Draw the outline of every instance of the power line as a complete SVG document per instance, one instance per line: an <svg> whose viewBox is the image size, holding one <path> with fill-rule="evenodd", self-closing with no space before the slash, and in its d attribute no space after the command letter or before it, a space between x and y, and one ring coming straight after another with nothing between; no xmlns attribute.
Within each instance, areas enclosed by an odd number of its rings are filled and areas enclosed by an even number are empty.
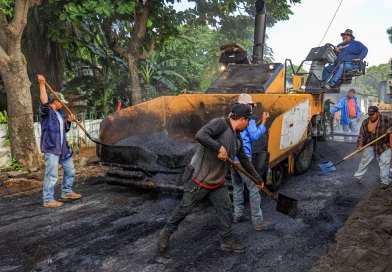
<svg viewBox="0 0 392 272"><path fill-rule="evenodd" d="M324 39L334 19L343 1L344 0L341 0L341 1L331 21L321 41L320 40L320 44L317 46L320 46Z"/></svg>

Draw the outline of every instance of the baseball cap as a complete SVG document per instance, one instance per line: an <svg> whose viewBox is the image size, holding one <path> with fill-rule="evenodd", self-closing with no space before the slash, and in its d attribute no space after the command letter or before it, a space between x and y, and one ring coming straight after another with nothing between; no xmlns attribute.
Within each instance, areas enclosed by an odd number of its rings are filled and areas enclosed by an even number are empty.
<svg viewBox="0 0 392 272"><path fill-rule="evenodd" d="M55 93L58 97L62 103L67 104L68 104L68 103L67 99L66 101L64 95L58 92L55 92ZM51 98L53 99L51 99L52 101L56 100L56 98L52 96Z"/></svg>
<svg viewBox="0 0 392 272"><path fill-rule="evenodd" d="M377 106L369 106L368 109L368 113L366 114L371 115L372 115L377 112L379 112L379 110Z"/></svg>
<svg viewBox="0 0 392 272"><path fill-rule="evenodd" d="M231 112L231 116L241 118L241 117L245 117L249 119L257 120L258 118L257 116L252 113L252 110L250 106L246 104L236 104L232 110Z"/></svg>

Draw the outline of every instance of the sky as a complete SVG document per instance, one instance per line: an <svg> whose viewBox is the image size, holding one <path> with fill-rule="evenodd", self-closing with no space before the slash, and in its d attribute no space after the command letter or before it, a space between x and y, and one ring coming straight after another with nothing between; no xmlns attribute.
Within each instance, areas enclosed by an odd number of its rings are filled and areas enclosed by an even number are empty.
<svg viewBox="0 0 392 272"><path fill-rule="evenodd" d="M366 60L370 66L387 63L392 56L392 46L385 31L392 26L392 0L343 0L341 5L325 37L321 44L330 43L336 45L341 42L340 34L347 29L352 29L356 39L364 44L369 50ZM310 50L319 45L338 7L341 0L302 0L301 3L292 7L293 14L288 21L283 21L279 22L273 27L267 29L268 40L266 44L274 50L274 58L276 62L283 62L287 58L291 59L294 65L299 65L303 59L305 59ZM182 10L192 5L184 1L173 6L178 10Z"/></svg>

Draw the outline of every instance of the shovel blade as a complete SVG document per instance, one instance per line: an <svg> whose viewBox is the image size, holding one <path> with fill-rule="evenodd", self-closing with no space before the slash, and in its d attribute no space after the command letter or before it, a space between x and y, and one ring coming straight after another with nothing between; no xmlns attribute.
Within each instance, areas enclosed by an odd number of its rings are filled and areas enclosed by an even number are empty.
<svg viewBox="0 0 392 272"><path fill-rule="evenodd" d="M277 206L276 210L281 213L285 214L293 218L294 218L297 216L298 210L297 206L298 202L297 200L286 196L279 193Z"/></svg>
<svg viewBox="0 0 392 272"><path fill-rule="evenodd" d="M320 163L319 166L322 170L322 171L326 173L336 171L335 165L334 167L333 164L331 161L327 161L329 162Z"/></svg>
<svg viewBox="0 0 392 272"><path fill-rule="evenodd" d="M104 145L108 145L104 143L99 139L94 137L89 138L92 139L90 140L97 144Z"/></svg>

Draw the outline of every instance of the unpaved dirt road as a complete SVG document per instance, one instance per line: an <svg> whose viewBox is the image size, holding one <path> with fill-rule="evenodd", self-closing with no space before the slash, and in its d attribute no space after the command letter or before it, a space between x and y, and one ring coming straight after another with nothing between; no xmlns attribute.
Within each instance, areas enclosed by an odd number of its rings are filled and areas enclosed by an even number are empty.
<svg viewBox="0 0 392 272"><path fill-rule="evenodd" d="M336 232L343 224L358 203L378 180L375 177L377 166L373 165L361 184L353 184L351 180L360 160L360 154L337 166L338 171L326 174L319 169L317 163L325 161L337 161L355 149L355 145L351 143L330 142L318 144L317 160L306 174L290 178L281 188L280 192L288 196L298 199L300 213L295 220L275 211L276 203L264 195L262 203L265 220L277 222L275 230L255 232L249 222L234 224L234 231L240 242L247 245L249 249L246 254L227 253L218 251L219 239L217 221L214 210L208 201L200 203L181 225L179 229L171 238L169 251L162 255L157 252L156 243L159 232L164 225L166 219L180 201L180 197L128 188L106 185L104 178L96 178L75 186L75 191L83 194L84 198L73 201L66 201L63 207L56 209L42 208L41 194L0 200L0 271L299 271L308 271L321 256L326 254Z"/></svg>

